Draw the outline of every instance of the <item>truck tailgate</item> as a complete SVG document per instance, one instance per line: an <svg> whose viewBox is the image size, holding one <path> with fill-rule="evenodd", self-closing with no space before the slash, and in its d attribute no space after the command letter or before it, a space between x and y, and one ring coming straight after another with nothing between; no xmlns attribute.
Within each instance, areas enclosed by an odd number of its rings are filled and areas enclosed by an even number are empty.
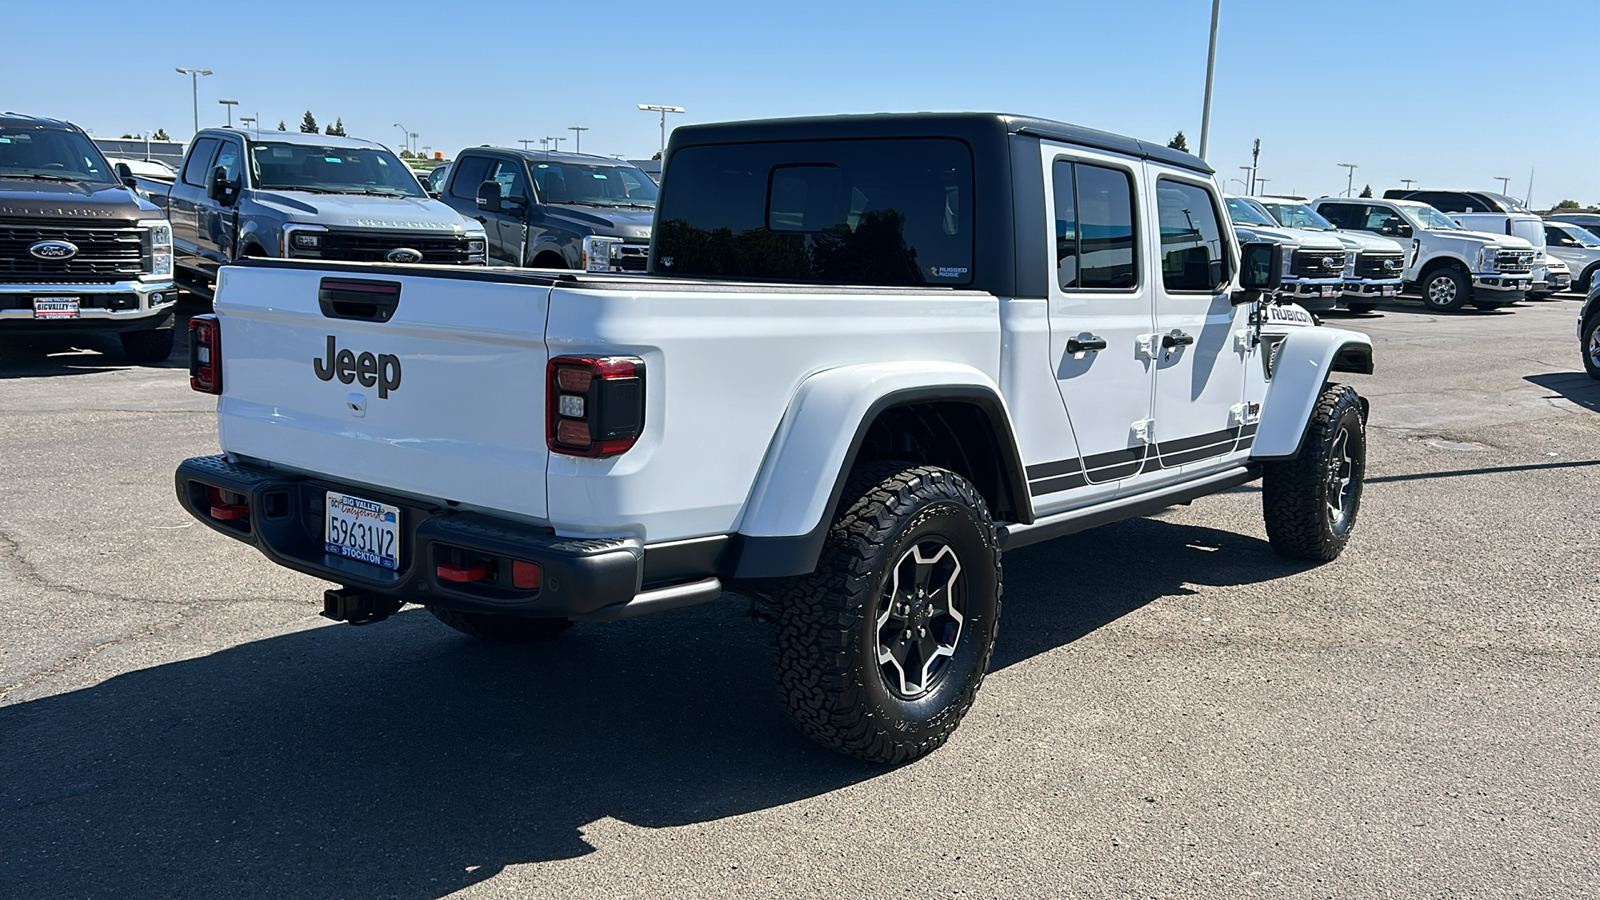
<svg viewBox="0 0 1600 900"><path fill-rule="evenodd" d="M545 329L550 289L547 284L454 278L380 266L324 269L268 265L223 268L215 307L221 326L222 392L217 409L222 450L341 481L539 519L545 518ZM364 292L375 300L364 307Z"/></svg>

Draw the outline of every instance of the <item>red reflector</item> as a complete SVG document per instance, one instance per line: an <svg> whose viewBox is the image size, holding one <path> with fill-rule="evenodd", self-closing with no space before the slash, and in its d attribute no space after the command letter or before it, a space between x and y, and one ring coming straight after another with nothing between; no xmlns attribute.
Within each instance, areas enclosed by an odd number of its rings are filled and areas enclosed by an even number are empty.
<svg viewBox="0 0 1600 900"><path fill-rule="evenodd" d="M536 590L540 588L542 581L542 570L538 564L517 560L513 560L512 573L513 587L520 590Z"/></svg>
<svg viewBox="0 0 1600 900"><path fill-rule="evenodd" d="M588 448L592 441L590 436L588 422L581 420L563 420L557 422L556 435L557 443L577 448Z"/></svg>
<svg viewBox="0 0 1600 900"><path fill-rule="evenodd" d="M557 382L561 390L580 394L587 392L592 382L593 374L589 369L562 366L556 369Z"/></svg>
<svg viewBox="0 0 1600 900"><path fill-rule="evenodd" d="M487 565L482 564L468 568L449 564L442 564L437 567L437 575L441 580L460 583L476 582L487 578L489 572Z"/></svg>

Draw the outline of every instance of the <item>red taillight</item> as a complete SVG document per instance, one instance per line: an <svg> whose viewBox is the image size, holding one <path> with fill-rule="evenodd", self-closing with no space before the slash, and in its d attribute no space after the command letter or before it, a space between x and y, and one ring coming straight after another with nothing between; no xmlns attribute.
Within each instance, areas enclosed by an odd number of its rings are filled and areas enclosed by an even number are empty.
<svg viewBox="0 0 1600 900"><path fill-rule="evenodd" d="M469 583L483 580L488 577L489 571L488 565L482 563L471 566L463 566L450 563L438 565L436 571L437 575L441 580L459 583Z"/></svg>
<svg viewBox="0 0 1600 900"><path fill-rule="evenodd" d="M644 420L644 362L636 357L557 357L550 360L547 372L547 445L552 452L593 458L618 455L631 448L642 432Z"/></svg>
<svg viewBox="0 0 1600 900"><path fill-rule="evenodd" d="M191 388L195 391L212 394L222 393L220 335L220 324L215 314L195 315L189 322L190 346L190 374Z"/></svg>

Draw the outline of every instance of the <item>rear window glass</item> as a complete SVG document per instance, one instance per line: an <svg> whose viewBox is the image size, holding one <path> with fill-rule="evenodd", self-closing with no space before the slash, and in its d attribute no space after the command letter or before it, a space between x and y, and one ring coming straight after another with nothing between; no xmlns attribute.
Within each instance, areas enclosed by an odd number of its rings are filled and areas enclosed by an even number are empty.
<svg viewBox="0 0 1600 900"><path fill-rule="evenodd" d="M871 285L965 285L971 283L973 251L972 156L967 144L951 139L886 139L880 140L763 143L688 147L673 154L669 184L680 185L664 194L655 235L656 272L669 275Z"/></svg>

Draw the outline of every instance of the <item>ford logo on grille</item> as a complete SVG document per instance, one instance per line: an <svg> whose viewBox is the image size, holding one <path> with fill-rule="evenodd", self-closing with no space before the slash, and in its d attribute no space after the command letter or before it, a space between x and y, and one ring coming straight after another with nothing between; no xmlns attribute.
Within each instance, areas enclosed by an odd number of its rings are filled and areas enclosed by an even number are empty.
<svg viewBox="0 0 1600 900"><path fill-rule="evenodd" d="M1383 268L1390 271L1401 267L1399 260L1387 259L1383 261Z"/></svg>
<svg viewBox="0 0 1600 900"><path fill-rule="evenodd" d="M424 259L422 252L414 249L402 247L391 250L386 254L385 259L390 262L397 263L419 263Z"/></svg>
<svg viewBox="0 0 1600 900"><path fill-rule="evenodd" d="M1336 268L1334 258L1328 257L1324 257L1321 261L1321 266L1326 269Z"/></svg>
<svg viewBox="0 0 1600 900"><path fill-rule="evenodd" d="M36 258L43 260L65 260L73 258L78 252L78 247L70 242L58 240L36 242L29 247L29 253Z"/></svg>

